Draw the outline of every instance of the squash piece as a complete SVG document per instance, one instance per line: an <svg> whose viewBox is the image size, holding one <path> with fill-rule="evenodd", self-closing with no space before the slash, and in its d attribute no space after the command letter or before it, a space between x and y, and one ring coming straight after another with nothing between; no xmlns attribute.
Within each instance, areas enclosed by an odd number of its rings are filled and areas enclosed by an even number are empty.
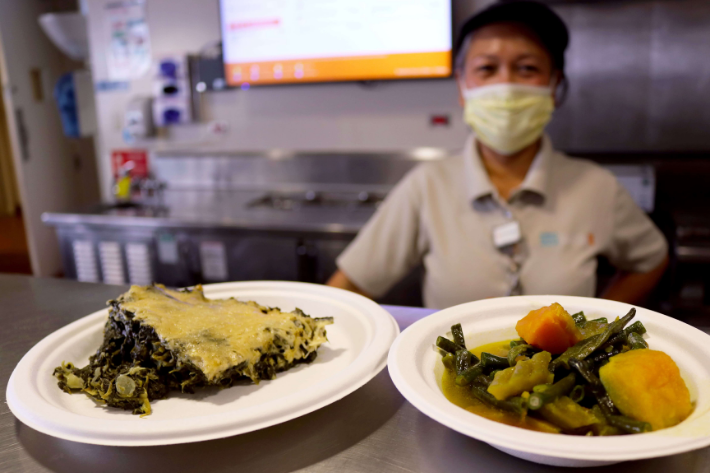
<svg viewBox="0 0 710 473"><path fill-rule="evenodd" d="M538 352L529 360L518 361L515 366L497 372L487 390L491 394L498 400L504 400L514 396L519 395L526 391L531 391L535 385L551 383L555 376L548 370L548 366L551 360L551 355L547 352Z"/></svg>
<svg viewBox="0 0 710 473"><path fill-rule="evenodd" d="M622 414L636 420L650 423L654 431L676 425L686 418L692 411L689 392L677 366L670 356L663 352L649 349L636 349L610 357L610 362L599 370L600 378L610 397Z"/></svg>
<svg viewBox="0 0 710 473"><path fill-rule="evenodd" d="M554 354L560 354L584 338L569 313L558 302L551 305L532 311L516 324L516 331L528 344Z"/></svg>

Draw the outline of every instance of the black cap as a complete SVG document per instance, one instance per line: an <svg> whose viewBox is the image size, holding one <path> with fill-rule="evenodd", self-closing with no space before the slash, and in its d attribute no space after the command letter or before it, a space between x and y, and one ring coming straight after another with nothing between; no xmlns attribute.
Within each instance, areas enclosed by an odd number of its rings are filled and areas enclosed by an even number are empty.
<svg viewBox="0 0 710 473"><path fill-rule="evenodd" d="M458 55L463 45L464 39L471 33L487 25L498 23L517 23L526 27L537 36L543 46L548 50L555 68L564 72L564 53L569 43L569 32L563 20L552 10L546 5L533 1L525 1L517 0L497 3L486 8L471 17L462 27L457 40L455 49Z"/></svg>

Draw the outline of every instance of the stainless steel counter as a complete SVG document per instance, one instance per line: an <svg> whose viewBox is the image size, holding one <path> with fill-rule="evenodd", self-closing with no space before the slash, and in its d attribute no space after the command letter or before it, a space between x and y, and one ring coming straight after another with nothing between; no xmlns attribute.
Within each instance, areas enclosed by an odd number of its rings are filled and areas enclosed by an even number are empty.
<svg viewBox="0 0 710 473"><path fill-rule="evenodd" d="M356 234L372 215L374 210L370 208L328 208L300 209L296 211L248 207L248 203L264 195L266 191L252 190L181 190L177 191L166 191L160 204L134 208L119 208L111 206L101 206L65 213L45 213L42 220L49 225L89 225L157 228L183 228L232 229L294 231L307 232Z"/></svg>
<svg viewBox="0 0 710 473"><path fill-rule="evenodd" d="M452 431L423 415L402 398L391 382L386 370L360 389L342 400L313 413L283 424L236 437L193 444L160 447L126 448L92 446L56 439L30 429L15 419L5 403L5 393L9 377L19 359L40 339L64 325L104 306L105 301L123 291L126 287L80 283L71 281L0 275L0 396L0 472L7 472L152 472L216 472L239 471L275 473L297 471L320 472L417 472L472 471L504 473L537 472L563 470L529 463L507 455L485 444ZM608 472L689 473L710 472L710 448L695 452L664 458L615 465L591 470ZM422 309L388 307L403 328L430 312Z"/></svg>

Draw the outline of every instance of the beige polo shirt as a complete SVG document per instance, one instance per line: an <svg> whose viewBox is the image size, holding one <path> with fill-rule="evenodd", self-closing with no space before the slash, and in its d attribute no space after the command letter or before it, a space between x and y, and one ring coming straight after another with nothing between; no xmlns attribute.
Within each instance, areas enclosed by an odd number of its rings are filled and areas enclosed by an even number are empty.
<svg viewBox="0 0 710 473"><path fill-rule="evenodd" d="M617 269L645 273L659 265L667 254L667 244L662 234L610 172L589 161L570 158L554 150L548 137L544 137L542 146L520 188L514 191L507 202L501 199L489 179L474 145L474 138L470 136L461 155L419 165L401 180L356 238L338 258L337 265L354 284L375 297L380 297L422 261L426 270L423 290L425 305L432 308L441 308L480 299L507 295L514 283L510 255L502 252L494 245L492 233L496 226L515 220L519 223L523 237L516 256L521 264L519 273L523 294L551 294L589 296L595 295L597 255L605 255Z"/></svg>

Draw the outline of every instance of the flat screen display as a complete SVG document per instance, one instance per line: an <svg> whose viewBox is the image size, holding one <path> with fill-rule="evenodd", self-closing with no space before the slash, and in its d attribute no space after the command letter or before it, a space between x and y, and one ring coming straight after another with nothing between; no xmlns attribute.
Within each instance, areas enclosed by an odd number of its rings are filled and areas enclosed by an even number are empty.
<svg viewBox="0 0 710 473"><path fill-rule="evenodd" d="M451 0L220 0L226 81L230 86L239 86L282 83L348 81L447 77L451 75L452 36L451 31Z"/></svg>

